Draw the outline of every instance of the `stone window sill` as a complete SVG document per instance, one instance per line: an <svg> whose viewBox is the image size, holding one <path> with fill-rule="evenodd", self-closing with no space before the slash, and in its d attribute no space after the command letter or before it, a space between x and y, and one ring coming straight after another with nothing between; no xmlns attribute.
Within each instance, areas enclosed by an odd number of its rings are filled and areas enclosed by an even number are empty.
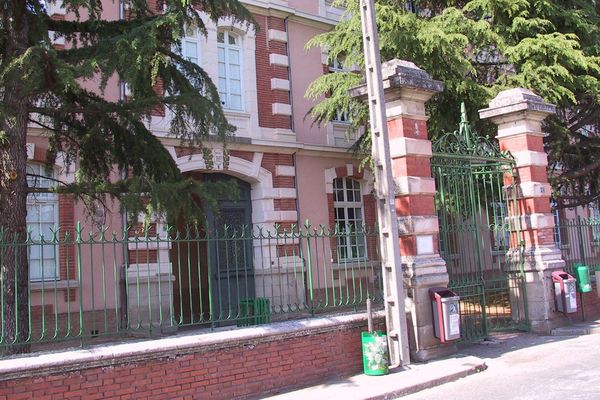
<svg viewBox="0 0 600 400"><path fill-rule="evenodd" d="M46 291L61 290L73 289L78 288L78 281L74 280L59 280L55 281L34 282L30 283L30 290L33 292L41 292L42 290Z"/></svg>

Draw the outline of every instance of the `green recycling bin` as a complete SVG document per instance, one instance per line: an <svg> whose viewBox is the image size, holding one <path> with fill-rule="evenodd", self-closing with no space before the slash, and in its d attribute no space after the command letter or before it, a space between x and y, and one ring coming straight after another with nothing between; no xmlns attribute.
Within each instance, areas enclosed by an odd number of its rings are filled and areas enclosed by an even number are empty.
<svg viewBox="0 0 600 400"><path fill-rule="evenodd" d="M363 366L365 374L373 376L384 375L388 374L389 370L388 349L387 339L386 335L379 331L375 331L371 332L362 332L361 336L362 342Z"/></svg>
<svg viewBox="0 0 600 400"><path fill-rule="evenodd" d="M577 285L577 291L581 293L586 293L592 291L592 287L591 282L589 267L585 265L578 265L574 267L575 276Z"/></svg>

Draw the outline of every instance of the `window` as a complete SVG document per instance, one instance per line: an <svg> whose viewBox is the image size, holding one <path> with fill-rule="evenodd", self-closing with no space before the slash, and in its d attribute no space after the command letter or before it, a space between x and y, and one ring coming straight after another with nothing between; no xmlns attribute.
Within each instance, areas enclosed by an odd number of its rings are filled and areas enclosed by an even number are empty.
<svg viewBox="0 0 600 400"><path fill-rule="evenodd" d="M554 224L553 235L554 239L554 243L558 246L569 244L567 242L567 235L563 234L563 227L561 223L562 220L561 211L558 207L558 204L553 200L551 200L551 211L553 216Z"/></svg>
<svg viewBox="0 0 600 400"><path fill-rule="evenodd" d="M592 237L593 241L597 243L600 242L600 210L596 204L592 204L594 205L590 205L590 224L592 231Z"/></svg>
<svg viewBox="0 0 600 400"><path fill-rule="evenodd" d="M51 244L54 235L53 230L57 229L58 223L58 196L54 193L30 193L27 197L27 225L32 243L28 250L30 281L58 280L57 255L57 246ZM28 186L42 189L54 186L53 174L40 164L28 164Z"/></svg>
<svg viewBox="0 0 600 400"><path fill-rule="evenodd" d="M200 34L198 30L189 27L186 31L186 36L182 39L181 54L183 58L198 65L200 64Z"/></svg>
<svg viewBox="0 0 600 400"><path fill-rule="evenodd" d="M336 58L330 62L329 67L329 72L333 73L336 72L343 72L348 71L344 68L343 64L343 60L339 57Z"/></svg>
<svg viewBox="0 0 600 400"><path fill-rule="evenodd" d="M332 19L336 20L340 20L344 13L344 9L337 7L333 6L334 0L321 0L320 11L321 16Z"/></svg>
<svg viewBox="0 0 600 400"><path fill-rule="evenodd" d="M336 178L333 183L334 221L336 225L342 233L341 237L337 238L337 250L338 260L360 259L365 257L365 238L362 233L363 221L363 209L360 182L351 178Z"/></svg>
<svg viewBox="0 0 600 400"><path fill-rule="evenodd" d="M227 30L218 30L217 35L218 65L218 75L219 79L218 84L219 95L224 108L234 110L243 110L242 86L241 49L241 39L239 35Z"/></svg>
<svg viewBox="0 0 600 400"><path fill-rule="evenodd" d="M329 73L343 72L347 72L348 70L344 68L343 64L343 60L340 58L335 58L329 65ZM350 123L348 112L340 110L337 110L333 120L333 122L342 123Z"/></svg>
<svg viewBox="0 0 600 400"><path fill-rule="evenodd" d="M342 111L338 109L337 111L336 109L336 114L333 121L339 123L347 123L351 122L349 120L348 112L344 111Z"/></svg>

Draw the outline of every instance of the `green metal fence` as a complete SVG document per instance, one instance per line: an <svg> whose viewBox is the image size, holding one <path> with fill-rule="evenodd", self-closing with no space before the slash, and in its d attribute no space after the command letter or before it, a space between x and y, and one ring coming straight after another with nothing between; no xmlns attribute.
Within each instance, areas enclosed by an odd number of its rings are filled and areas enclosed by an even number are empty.
<svg viewBox="0 0 600 400"><path fill-rule="evenodd" d="M581 264L589 266L592 272L595 266L600 266L600 219L579 217L571 219L561 219L555 218L554 241L560 247L563 259L566 263L565 270L573 275L574 266Z"/></svg>
<svg viewBox="0 0 600 400"><path fill-rule="evenodd" d="M191 326L212 329L224 326L245 326L292 318L308 317L327 312L353 311L364 306L367 298L381 304L382 290L376 231L364 227L346 230L309 226L268 229L226 226L212 232L199 226L180 229L153 224L144 229L128 229L119 233L108 233L106 229L91 231L78 226L72 232L59 229L38 237L29 234L25 243L18 242L15 235L0 229L0 264L2 268L1 280L14 281L18 272L7 273L11 260L5 259L11 250L25 246L28 252L30 281L26 288L28 301L24 304L18 303L19 289L16 284L14 293L0 293L1 330L0 347L6 346L78 340L85 341L98 337L120 337L135 334L163 334ZM348 243L360 243L366 249L354 258L344 258L346 253L337 252ZM27 317L6 321L4 315L11 315L9 307L27 308ZM16 264L16 271L26 266Z"/></svg>

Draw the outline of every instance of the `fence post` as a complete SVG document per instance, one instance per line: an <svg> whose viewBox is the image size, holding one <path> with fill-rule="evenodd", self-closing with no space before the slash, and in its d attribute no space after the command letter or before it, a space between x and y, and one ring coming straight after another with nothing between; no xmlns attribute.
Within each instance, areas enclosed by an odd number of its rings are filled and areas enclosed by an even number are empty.
<svg viewBox="0 0 600 400"><path fill-rule="evenodd" d="M82 231L81 224L78 220L76 227L76 254L77 272L78 292L79 312L79 335L81 339L81 345L83 345L85 336L84 323L83 296L83 290L82 267L82 251L81 247L82 241Z"/></svg>
<svg viewBox="0 0 600 400"><path fill-rule="evenodd" d="M508 151L514 156L518 173L516 189L516 205L510 208L509 213L516 223L511 225L520 226L524 241L523 258L523 269L525 274L527 310L531 328L534 332L548 334L552 328L561 324L561 316L554 311L554 300L551 290L551 273L556 270L563 269L565 264L560 251L554 241L554 220L551 210L550 201L551 189L547 177L547 156L544 152L542 122L547 116L555 112L555 106L544 102L541 97L526 89L517 88L504 91L491 101L489 107L479 111L481 119L489 119L498 125L498 138L501 150Z"/></svg>
<svg viewBox="0 0 600 400"><path fill-rule="evenodd" d="M576 220L577 226L578 237L580 256L581 263L586 264L587 264L585 255L585 251L583 233L582 228L583 230L583 223L584 223L580 215L578 215Z"/></svg>

